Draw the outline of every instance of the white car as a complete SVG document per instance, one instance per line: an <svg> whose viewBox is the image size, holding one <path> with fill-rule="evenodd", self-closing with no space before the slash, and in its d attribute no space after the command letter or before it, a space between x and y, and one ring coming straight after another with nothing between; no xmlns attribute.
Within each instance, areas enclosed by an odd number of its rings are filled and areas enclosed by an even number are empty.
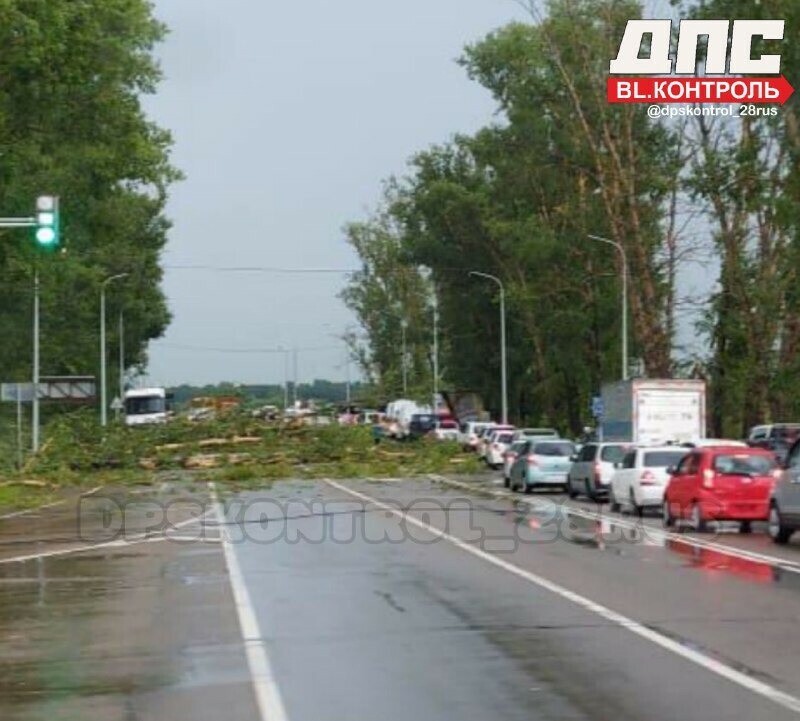
<svg viewBox="0 0 800 721"><path fill-rule="evenodd" d="M688 449L710 447L748 447L747 443L738 440L716 439L707 439L696 439L682 444L680 446Z"/></svg>
<svg viewBox="0 0 800 721"><path fill-rule="evenodd" d="M661 507L666 486L669 480L668 468L677 466L691 449L678 446L660 446L656 447L641 447L629 450L625 455L621 462L617 463L609 491L611 510L615 512L622 508L641 516L645 508Z"/></svg>
<svg viewBox="0 0 800 721"><path fill-rule="evenodd" d="M498 469L502 467L504 463L504 454L513 441L513 432L509 430L496 430L490 436L487 443L485 458L487 465L494 469Z"/></svg>
<svg viewBox="0 0 800 721"><path fill-rule="evenodd" d="M514 431L513 426L506 426L497 424L493 424L490 428L485 429L479 437L478 456L488 462L487 456L490 445L490 440L493 434L502 431Z"/></svg>
<svg viewBox="0 0 800 721"><path fill-rule="evenodd" d="M592 501L598 501L603 497L607 495L611 480L615 471L614 464L620 462L628 451L633 447L631 443L611 442L607 443L587 443L574 458L567 477L567 492L571 499L584 494Z"/></svg>
<svg viewBox="0 0 800 721"><path fill-rule="evenodd" d="M456 422L451 420L442 420L437 425L433 433L434 437L438 440L443 441L458 441L460 437L459 428Z"/></svg>
<svg viewBox="0 0 800 721"><path fill-rule="evenodd" d="M515 431L514 436L514 440L533 439L554 439L560 439L560 434L555 429L549 428L520 428Z"/></svg>
<svg viewBox="0 0 800 721"><path fill-rule="evenodd" d="M484 421L469 421L462 424L459 436L459 442L465 450L477 450L479 442L479 434L485 429L495 424Z"/></svg>

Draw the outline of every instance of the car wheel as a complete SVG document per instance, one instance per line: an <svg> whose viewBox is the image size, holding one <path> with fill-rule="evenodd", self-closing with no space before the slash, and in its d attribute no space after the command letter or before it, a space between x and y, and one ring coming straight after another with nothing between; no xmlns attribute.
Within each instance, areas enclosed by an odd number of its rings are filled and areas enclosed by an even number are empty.
<svg viewBox="0 0 800 721"><path fill-rule="evenodd" d="M597 502L597 497L591 485L590 481L587 478L585 481L585 493L588 499L593 502Z"/></svg>
<svg viewBox="0 0 800 721"><path fill-rule="evenodd" d="M696 532L701 533L705 532L707 529L707 521L703 518L700 506L697 502L694 502L691 507L690 520L692 526Z"/></svg>
<svg viewBox="0 0 800 721"><path fill-rule="evenodd" d="M775 543L782 545L788 543L793 531L784 524L782 516L777 505L773 503L770 508L768 531L770 536Z"/></svg>
<svg viewBox="0 0 800 721"><path fill-rule="evenodd" d="M566 487L567 496L571 499L575 499L578 494L574 489L571 480L568 480Z"/></svg>
<svg viewBox="0 0 800 721"><path fill-rule="evenodd" d="M752 531L752 525L751 521L748 520L740 522L739 531L742 534L750 534Z"/></svg>
<svg viewBox="0 0 800 721"><path fill-rule="evenodd" d="M609 509L611 512L616 513L620 512L621 508L620 504L617 500L614 493L613 486L609 489L609 500L610 504Z"/></svg>
<svg viewBox="0 0 800 721"><path fill-rule="evenodd" d="M663 526L666 528L672 528L675 524L675 519L672 515L670 508L670 504L667 498L664 499L662 506L662 514Z"/></svg>

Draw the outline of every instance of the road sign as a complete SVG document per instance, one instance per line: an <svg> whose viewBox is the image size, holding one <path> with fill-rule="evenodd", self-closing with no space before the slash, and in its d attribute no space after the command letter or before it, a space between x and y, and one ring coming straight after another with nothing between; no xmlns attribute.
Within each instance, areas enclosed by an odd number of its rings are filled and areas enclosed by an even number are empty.
<svg viewBox="0 0 800 721"><path fill-rule="evenodd" d="M0 386L0 401L5 402L17 402L28 403L33 400L33 383L2 383Z"/></svg>
<svg viewBox="0 0 800 721"><path fill-rule="evenodd" d="M597 418L601 418L604 414L604 404L603 400L601 396L593 396L591 404L591 410L593 417Z"/></svg>

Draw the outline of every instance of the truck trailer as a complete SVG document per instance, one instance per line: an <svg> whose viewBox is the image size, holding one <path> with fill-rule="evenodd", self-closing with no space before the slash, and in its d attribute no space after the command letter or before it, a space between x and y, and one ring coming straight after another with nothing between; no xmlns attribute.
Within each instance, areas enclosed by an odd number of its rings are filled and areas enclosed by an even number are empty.
<svg viewBox="0 0 800 721"><path fill-rule="evenodd" d="M706 437L706 386L703 380L680 380L635 379L605 384L602 388L603 411L601 425L603 442L629 442L640 445L680 444L700 440Z"/></svg>

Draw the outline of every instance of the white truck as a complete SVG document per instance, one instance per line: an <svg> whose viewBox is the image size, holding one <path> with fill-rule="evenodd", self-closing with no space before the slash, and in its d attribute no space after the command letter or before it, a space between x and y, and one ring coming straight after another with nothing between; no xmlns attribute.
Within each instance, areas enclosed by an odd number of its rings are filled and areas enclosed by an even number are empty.
<svg viewBox="0 0 800 721"><path fill-rule="evenodd" d="M165 388L142 388L125 391L124 405L125 425L132 426L166 423L167 419L167 394Z"/></svg>
<svg viewBox="0 0 800 721"><path fill-rule="evenodd" d="M628 442L640 445L678 444L703 440L706 435L706 386L703 380L677 380L636 379L606 384L602 387L603 412L601 421L602 437L603 442Z"/></svg>
<svg viewBox="0 0 800 721"><path fill-rule="evenodd" d="M431 414L430 406L419 405L416 401L405 399L399 399L388 404L386 411L386 435L391 438L402 439L408 437L410 423L413 415L418 414Z"/></svg>

